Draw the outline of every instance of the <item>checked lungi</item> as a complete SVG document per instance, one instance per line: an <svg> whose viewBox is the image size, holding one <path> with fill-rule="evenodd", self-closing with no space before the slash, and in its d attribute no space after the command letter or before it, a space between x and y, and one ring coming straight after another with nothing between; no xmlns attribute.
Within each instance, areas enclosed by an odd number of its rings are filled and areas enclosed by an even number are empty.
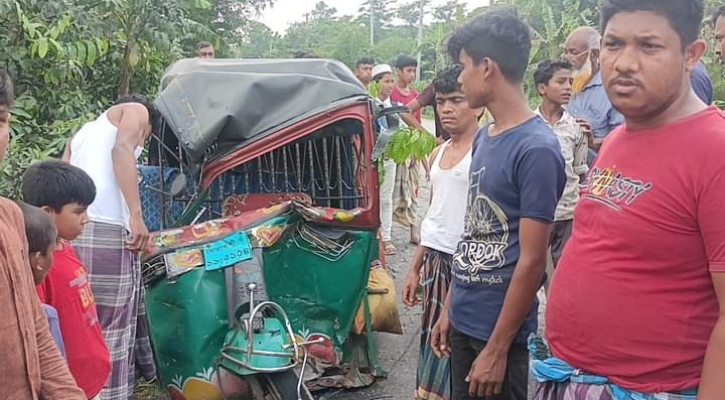
<svg viewBox="0 0 725 400"><path fill-rule="evenodd" d="M155 378L156 372L149 336L148 325L145 312L145 291L142 281L140 255L124 249L129 234L124 227L105 223L89 222L85 227L84 232L73 244L78 256L85 266L88 272L104 337L111 356L112 372L109 383L101 393L101 400L132 400L138 377L142 377L148 380Z"/></svg>

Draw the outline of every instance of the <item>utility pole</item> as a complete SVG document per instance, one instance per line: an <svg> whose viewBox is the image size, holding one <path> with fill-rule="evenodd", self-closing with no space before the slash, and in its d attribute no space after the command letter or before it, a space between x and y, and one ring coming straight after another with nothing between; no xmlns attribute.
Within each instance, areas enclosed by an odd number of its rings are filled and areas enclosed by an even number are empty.
<svg viewBox="0 0 725 400"><path fill-rule="evenodd" d="M422 48L424 41L424 11L426 0L420 0L419 2L418 41L418 50L417 59L418 67L416 70L416 80L420 81L421 77L422 61Z"/></svg>
<svg viewBox="0 0 725 400"><path fill-rule="evenodd" d="M369 0L370 10L369 8L370 20L370 43L371 47L374 46L375 42L374 29L374 0Z"/></svg>

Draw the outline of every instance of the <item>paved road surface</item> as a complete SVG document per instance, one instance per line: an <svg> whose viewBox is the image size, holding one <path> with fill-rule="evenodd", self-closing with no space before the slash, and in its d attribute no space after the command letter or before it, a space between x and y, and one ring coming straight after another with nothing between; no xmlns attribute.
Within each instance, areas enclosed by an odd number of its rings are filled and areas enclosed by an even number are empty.
<svg viewBox="0 0 725 400"><path fill-rule="evenodd" d="M398 224L393 225L393 239L398 254L388 257L389 268L395 281L401 321L404 329L404 335L395 335L380 333L375 333L380 361L383 367L388 373L388 378L379 380L372 386L361 390L329 395L329 400L376 400L381 399L412 400L415 387L416 366L418 354L420 326L422 311L420 307L410 308L405 306L400 299L402 288L415 247L409 243L409 230ZM418 213L420 222L424 216L427 208L429 196L429 186L422 173ZM429 131L434 132L434 125L432 120L424 120L424 125Z"/></svg>

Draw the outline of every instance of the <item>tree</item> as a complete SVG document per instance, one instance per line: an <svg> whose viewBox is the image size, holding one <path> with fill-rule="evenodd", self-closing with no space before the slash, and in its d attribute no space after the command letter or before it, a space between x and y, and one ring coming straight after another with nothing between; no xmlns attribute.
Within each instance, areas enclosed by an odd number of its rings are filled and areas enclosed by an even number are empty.
<svg viewBox="0 0 725 400"><path fill-rule="evenodd" d="M264 58L273 57L281 51L282 45L282 40L281 36L262 23L255 21L250 21L245 30L242 44L231 54L236 57L251 58Z"/></svg>
<svg viewBox="0 0 725 400"><path fill-rule="evenodd" d="M315 7L311 12L305 15L314 20L320 21L323 20L328 20L333 18L337 12L337 9L328 5L323 1L319 1L315 6Z"/></svg>
<svg viewBox="0 0 725 400"><path fill-rule="evenodd" d="M396 17L404 22L404 25L411 28L417 28L419 19L419 3L417 0L412 2L403 4L396 9Z"/></svg>
<svg viewBox="0 0 725 400"><path fill-rule="evenodd" d="M445 4L435 8L433 14L435 22L441 22L445 24L452 30L458 25L464 22L465 18L465 4L460 4L458 0L450 0Z"/></svg>
<svg viewBox="0 0 725 400"><path fill-rule="evenodd" d="M170 2L146 0L1 0L0 5L0 42L5 50L0 56L0 63L9 73L16 83L17 102L12 111L14 117L11 126L14 133L8 156L0 169L0 194L17 198L19 176L28 164L37 159L58 155L67 140L82 124L98 115L118 94L133 91L153 95L157 89L161 76L170 63L189 54L189 50L199 38L214 37L223 52L229 47L226 43L239 42L239 33L244 31L241 22L268 4L271 0L181 0ZM218 13L225 9L237 11L233 18Z"/></svg>
<svg viewBox="0 0 725 400"><path fill-rule="evenodd" d="M373 33L371 39L372 37L371 45L383 37L381 34L384 29L391 27L395 14L394 0L366 0L361 6L359 10L358 21L363 23L367 23Z"/></svg>

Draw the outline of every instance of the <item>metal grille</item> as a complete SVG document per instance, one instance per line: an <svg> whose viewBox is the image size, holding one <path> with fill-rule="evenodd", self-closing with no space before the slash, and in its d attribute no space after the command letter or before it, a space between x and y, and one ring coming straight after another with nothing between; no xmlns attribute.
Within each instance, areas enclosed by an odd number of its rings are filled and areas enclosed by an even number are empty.
<svg viewBox="0 0 725 400"><path fill-rule="evenodd" d="M350 209L367 206L366 174L370 172L362 167L362 126L358 121L346 120L327 127L308 137L283 147L276 149L221 175L210 187L208 201L209 217L213 218L221 216L221 204L227 196L249 194L269 194L304 193L310 196L316 206Z"/></svg>

